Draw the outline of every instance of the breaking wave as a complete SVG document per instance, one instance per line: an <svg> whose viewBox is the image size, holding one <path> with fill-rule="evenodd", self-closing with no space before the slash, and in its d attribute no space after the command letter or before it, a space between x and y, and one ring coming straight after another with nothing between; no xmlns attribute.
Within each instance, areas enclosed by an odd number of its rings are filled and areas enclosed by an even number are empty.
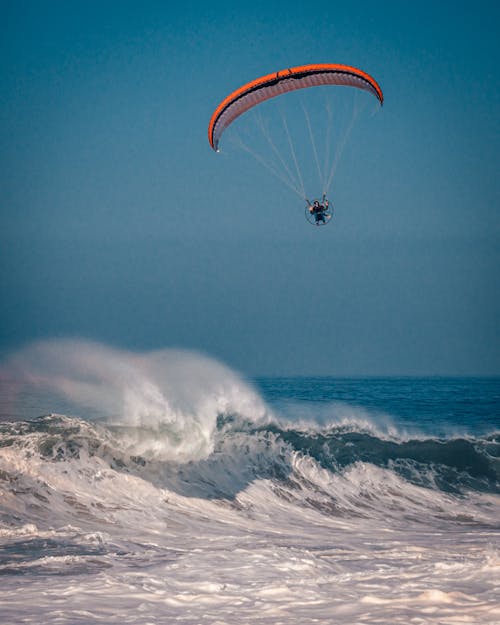
<svg viewBox="0 0 500 625"><path fill-rule="evenodd" d="M47 387L73 401L76 406L91 407L101 418L92 420L54 414L29 421L7 422L0 426L0 480L7 504L2 507L2 519L8 523L38 523L59 511L63 521L70 522L74 513L105 517L99 510L124 505L118 494L131 503L135 494L154 488L159 498L176 495L207 500L239 508L252 491L256 508L285 505L337 516L391 516L402 519L429 517L492 521L485 502L468 510L465 500L500 493L500 434L439 437L409 434L366 413L334 419L301 419L274 414L252 386L229 369L207 357L189 352L165 350L140 355L79 341L42 342L13 355L3 373L32 385ZM268 495L256 495L259 488Z"/></svg>
<svg viewBox="0 0 500 625"><path fill-rule="evenodd" d="M315 399L296 382L269 407L249 382L207 356L174 350L137 354L80 341L59 341L34 345L12 356L0 374L14 401L29 386L32 407L53 404L52 413L33 419L0 421L0 570L4 616L10 623L71 622L155 622L167 618L193 624L206 620L215 623L233 620L237 605L239 620L250 623L330 623L333 612L345 623L408 622L417 618L423 623L467 618L469 622L498 623L497 587L500 474L500 432L490 431L493 419L472 432L417 430L414 419L405 421L405 430L376 408L329 401L330 391ZM7 416L15 401L0 408Z"/></svg>
<svg viewBox="0 0 500 625"><path fill-rule="evenodd" d="M237 507L246 498L245 491L255 484L265 484L275 501L318 510L323 514L339 516L386 516L404 519L426 516L486 521L489 514L469 510L464 499L473 495L500 493L499 465L500 437L493 435L480 439L434 439L397 441L380 438L355 426L330 426L318 432L282 427L276 423L256 424L237 416L219 415L212 436L211 453L204 458L180 462L143 454L142 429L91 423L78 418L52 415L27 422L7 423L0 428L2 455L0 478L6 501L12 503L2 509L3 522L12 522L21 503L23 510L35 512L22 519L25 523L52 518L56 509L71 523L73 511L81 519L82 511L99 516L99 501L104 510L134 498L134 492L126 492L131 478L135 480L136 488L224 502ZM162 448L162 436L169 438L171 434L157 430L158 444ZM268 500L263 505L274 505Z"/></svg>

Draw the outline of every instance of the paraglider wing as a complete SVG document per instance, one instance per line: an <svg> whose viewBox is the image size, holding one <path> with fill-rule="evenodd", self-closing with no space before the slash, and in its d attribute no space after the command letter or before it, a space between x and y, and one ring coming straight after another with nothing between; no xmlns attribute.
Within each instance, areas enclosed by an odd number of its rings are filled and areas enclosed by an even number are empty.
<svg viewBox="0 0 500 625"><path fill-rule="evenodd" d="M262 77L246 84L229 95L221 102L214 112L209 123L208 136L211 147L217 151L221 136L225 129L236 119L248 110L264 101L294 90L323 85L336 85L349 86L364 90L374 95L383 104L383 94L377 82L368 74L351 66L336 64L319 64L317 65L305 65L279 71Z"/></svg>

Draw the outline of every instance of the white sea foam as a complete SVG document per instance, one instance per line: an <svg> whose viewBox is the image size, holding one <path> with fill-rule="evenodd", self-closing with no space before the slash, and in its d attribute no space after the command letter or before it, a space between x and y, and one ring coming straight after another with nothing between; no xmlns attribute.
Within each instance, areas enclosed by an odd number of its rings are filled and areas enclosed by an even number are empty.
<svg viewBox="0 0 500 625"><path fill-rule="evenodd" d="M50 531L30 526L8 542L24 539L24 551L29 554L29 541L41 536L59 543L61 552L8 565L7 570L17 569L29 583L19 584L20 576L3 576L2 596L3 622L83 622L138 623L172 622L247 623L330 623L333 613L337 623L421 622L466 622L497 623L499 614L496 605L498 554L491 546L491 528L464 531L460 523L448 523L430 514L438 504L449 514L459 504L448 497L428 494L429 502L422 500L418 518L399 518L392 498L400 497L398 505L426 493L369 467L358 466L333 480L325 470L297 458L296 486L290 485L287 497L272 479L254 479L232 502L184 496L156 487L144 479L110 470L95 483L92 475L102 470L96 459L84 458L68 463L41 462L25 467L54 490L49 521L63 523L71 517L82 526ZM319 501L328 493L338 498L345 512L364 509L364 514L337 515L310 502L314 496ZM69 544L82 546L82 554L64 554ZM84 547L89 543L100 550L87 556ZM72 488L74 501L55 496L68 494L65 488ZM99 541L91 536L88 527L98 530ZM462 507L473 510L475 504L465 501ZM383 508L391 508L384 519Z"/></svg>

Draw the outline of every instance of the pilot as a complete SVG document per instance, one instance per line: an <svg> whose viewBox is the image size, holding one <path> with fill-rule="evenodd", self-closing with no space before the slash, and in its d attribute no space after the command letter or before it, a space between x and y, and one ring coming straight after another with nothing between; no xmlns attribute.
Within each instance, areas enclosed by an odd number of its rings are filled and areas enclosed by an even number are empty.
<svg viewBox="0 0 500 625"><path fill-rule="evenodd" d="M330 205L324 193L322 200L323 203L320 203L319 200L314 200L313 205L306 199L308 207L309 213L314 216L316 226L321 224L320 223L326 224L326 214Z"/></svg>

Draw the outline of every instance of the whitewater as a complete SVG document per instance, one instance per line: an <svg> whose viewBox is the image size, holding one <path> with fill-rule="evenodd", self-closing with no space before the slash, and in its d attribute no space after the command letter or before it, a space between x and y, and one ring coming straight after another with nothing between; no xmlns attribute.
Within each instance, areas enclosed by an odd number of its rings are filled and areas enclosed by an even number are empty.
<svg viewBox="0 0 500 625"><path fill-rule="evenodd" d="M208 356L176 349L134 353L84 341L57 340L30 345L7 358L0 369L0 621L6 625L33 623L236 624L461 624L500 624L500 380L276 378L249 381Z"/></svg>

